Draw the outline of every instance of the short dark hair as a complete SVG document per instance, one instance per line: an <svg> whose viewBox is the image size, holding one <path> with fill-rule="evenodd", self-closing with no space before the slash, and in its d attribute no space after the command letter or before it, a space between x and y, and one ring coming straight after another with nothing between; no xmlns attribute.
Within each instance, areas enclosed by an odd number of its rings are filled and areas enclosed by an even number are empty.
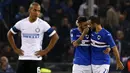
<svg viewBox="0 0 130 73"><path fill-rule="evenodd" d="M88 19L91 20L91 24L92 23L100 24L100 18L95 16L92 16Z"/></svg>
<svg viewBox="0 0 130 73"><path fill-rule="evenodd" d="M79 16L77 20L78 20L78 23L87 21L87 18L84 16Z"/></svg>
<svg viewBox="0 0 130 73"><path fill-rule="evenodd" d="M29 7L31 8L33 5L40 6L40 4L36 2L32 2Z"/></svg>

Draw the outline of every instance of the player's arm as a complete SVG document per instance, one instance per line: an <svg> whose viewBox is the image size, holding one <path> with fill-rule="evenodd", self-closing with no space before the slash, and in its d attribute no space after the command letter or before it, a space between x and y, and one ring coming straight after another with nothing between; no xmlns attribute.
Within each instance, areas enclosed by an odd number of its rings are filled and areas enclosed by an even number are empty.
<svg viewBox="0 0 130 73"><path fill-rule="evenodd" d="M82 34L78 39L72 42L73 46L75 47L80 46L78 45L82 43L81 42L83 39L85 35L86 34Z"/></svg>
<svg viewBox="0 0 130 73"><path fill-rule="evenodd" d="M17 49L16 45L14 41L14 36L13 38L14 34L10 31L8 31L7 36L9 42L13 49Z"/></svg>
<svg viewBox="0 0 130 73"><path fill-rule="evenodd" d="M8 31L7 36L9 42L15 53L20 54L18 55L23 55L23 51L17 48L17 47L14 41L14 37L13 37L15 32L14 31L15 28L10 28L12 29ZM13 34L13 32L14 32L14 33Z"/></svg>
<svg viewBox="0 0 130 73"><path fill-rule="evenodd" d="M111 48L114 54L114 56L118 59L116 60L120 60L120 58L118 50L114 41L111 34L109 33L110 34L106 34L106 36L105 40L108 45L109 45L109 48Z"/></svg>
<svg viewBox="0 0 130 73"><path fill-rule="evenodd" d="M72 43L74 47L76 47L80 45L82 40L83 40L85 35L88 33L89 29L90 28L87 28L83 30L83 32L79 38L73 42Z"/></svg>
<svg viewBox="0 0 130 73"><path fill-rule="evenodd" d="M110 33L109 35L108 33L106 41L110 46L110 48L112 48L113 53L116 58L117 68L118 69L123 70L124 68L124 67L121 61L120 62L120 57L118 49Z"/></svg>
<svg viewBox="0 0 130 73"><path fill-rule="evenodd" d="M111 49L113 50L113 54L115 55L116 59L116 61L120 61L120 57L119 52L117 48L117 46L115 46Z"/></svg>
<svg viewBox="0 0 130 73"><path fill-rule="evenodd" d="M45 50L47 53L53 48L57 41L58 41L59 37L57 33L55 33L55 34L51 36L51 39L48 45Z"/></svg>
<svg viewBox="0 0 130 73"><path fill-rule="evenodd" d="M59 37L55 30L51 28L49 28L47 32L46 30L46 32L49 36L51 39L47 47L43 50L37 51L35 55L38 56L43 56L47 54L54 46L58 40L59 38Z"/></svg>
<svg viewBox="0 0 130 73"><path fill-rule="evenodd" d="M117 69L123 70L124 68L124 67L121 61L120 62L120 57L119 52L117 48L117 46L115 46L112 48L114 56L116 57Z"/></svg>

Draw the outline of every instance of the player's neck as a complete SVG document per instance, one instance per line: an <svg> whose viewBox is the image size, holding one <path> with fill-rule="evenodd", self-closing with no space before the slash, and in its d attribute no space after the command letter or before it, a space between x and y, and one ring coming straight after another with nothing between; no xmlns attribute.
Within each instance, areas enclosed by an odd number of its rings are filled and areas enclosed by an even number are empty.
<svg viewBox="0 0 130 73"><path fill-rule="evenodd" d="M101 25L97 25L96 28L96 33L98 33L102 28L102 26Z"/></svg>
<svg viewBox="0 0 130 73"><path fill-rule="evenodd" d="M29 21L32 23L36 21L36 19L34 19L31 17L29 17Z"/></svg>

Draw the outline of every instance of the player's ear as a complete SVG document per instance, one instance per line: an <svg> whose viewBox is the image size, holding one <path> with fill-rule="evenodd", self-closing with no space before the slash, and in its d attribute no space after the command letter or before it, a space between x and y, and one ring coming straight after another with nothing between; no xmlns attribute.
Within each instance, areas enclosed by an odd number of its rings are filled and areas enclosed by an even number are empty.
<svg viewBox="0 0 130 73"><path fill-rule="evenodd" d="M78 20L76 20L76 26L79 26Z"/></svg>
<svg viewBox="0 0 130 73"><path fill-rule="evenodd" d="M31 9L30 7L28 10L29 14L31 10Z"/></svg>
<svg viewBox="0 0 130 73"><path fill-rule="evenodd" d="M78 27L81 27L81 23L78 23Z"/></svg>

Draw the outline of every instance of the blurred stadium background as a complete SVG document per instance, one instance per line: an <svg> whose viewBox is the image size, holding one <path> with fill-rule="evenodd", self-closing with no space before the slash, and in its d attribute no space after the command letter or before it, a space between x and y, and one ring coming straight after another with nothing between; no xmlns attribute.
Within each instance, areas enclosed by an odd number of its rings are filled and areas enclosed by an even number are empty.
<svg viewBox="0 0 130 73"><path fill-rule="evenodd" d="M130 73L130 68L129 59L128 61L130 54L130 7L130 1L128 0L0 0L0 57L2 56L6 56L9 60L10 65L14 68L15 71L16 67L16 64L18 56L14 53L7 40L7 32L17 21L22 19L28 16L28 8L30 3L36 1L34 2L38 2L41 6L41 13L40 18L41 18L48 22L58 33L60 38L58 42L51 52L47 55L43 57L43 64L40 65L44 68L52 69L52 73L71 73L73 56L73 48L70 42L70 34L69 36L70 29L76 27L75 22L76 18L83 15L87 17L92 16L90 15L100 16L101 20L102 26L111 32L117 45L118 46L122 62L124 63L125 69L121 71L116 70L115 59L112 55L111 58L111 62L110 73ZM21 43L20 42L20 36L18 33L16 38L15 36L15 40L18 47L20 47ZM49 41L50 39L45 35L43 43L43 47L47 47L45 46L49 43L44 41Z"/></svg>

